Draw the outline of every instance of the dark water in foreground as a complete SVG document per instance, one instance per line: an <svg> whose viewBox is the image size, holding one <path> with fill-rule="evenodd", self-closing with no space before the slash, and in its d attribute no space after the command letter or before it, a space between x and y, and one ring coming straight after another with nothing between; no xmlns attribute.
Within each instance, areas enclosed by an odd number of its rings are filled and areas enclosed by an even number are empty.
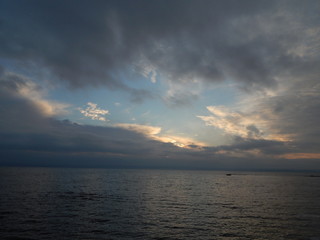
<svg viewBox="0 0 320 240"><path fill-rule="evenodd" d="M149 170L73 169L33 168L0 168L0 239L269 239L320 239L320 177L308 177L309 174L267 173L252 173L227 176L222 172Z"/></svg>

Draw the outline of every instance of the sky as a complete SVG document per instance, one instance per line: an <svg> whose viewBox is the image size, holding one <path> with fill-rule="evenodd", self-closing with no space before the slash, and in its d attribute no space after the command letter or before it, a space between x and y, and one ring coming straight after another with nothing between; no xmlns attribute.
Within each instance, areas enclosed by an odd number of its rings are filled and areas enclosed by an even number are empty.
<svg viewBox="0 0 320 240"><path fill-rule="evenodd" d="M237 1L229 0L214 1L166 0L160 1L138 0L105 1L59 0L52 1L34 0L0 0L0 166L94 167L237 170L320 170L320 0Z"/></svg>

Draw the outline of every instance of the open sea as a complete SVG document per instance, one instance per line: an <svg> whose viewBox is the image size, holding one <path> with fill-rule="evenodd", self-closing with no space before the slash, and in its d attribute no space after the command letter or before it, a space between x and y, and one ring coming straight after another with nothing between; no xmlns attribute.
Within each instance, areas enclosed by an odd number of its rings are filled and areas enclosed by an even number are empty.
<svg viewBox="0 0 320 240"><path fill-rule="evenodd" d="M89 169L55 168L0 168L0 239L169 239L221 239L225 240L258 239L274 240L287 239L297 240L301 239L320 240L320 177L307 173L280 173L232 172L230 177L225 172L209 171L142 170Z"/></svg>

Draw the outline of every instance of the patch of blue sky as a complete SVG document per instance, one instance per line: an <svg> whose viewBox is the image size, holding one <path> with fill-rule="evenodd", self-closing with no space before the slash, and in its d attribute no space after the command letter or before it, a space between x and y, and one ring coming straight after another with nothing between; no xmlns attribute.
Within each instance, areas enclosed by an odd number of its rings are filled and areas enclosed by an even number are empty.
<svg viewBox="0 0 320 240"><path fill-rule="evenodd" d="M207 106L220 106L231 107L235 105L238 102L241 95L238 88L235 85L232 81L224 81L226 82L216 84L211 87L204 90L199 100L199 104Z"/></svg>
<svg viewBox="0 0 320 240"><path fill-rule="evenodd" d="M206 89L199 95L199 98L186 105L172 107L167 105L163 99L168 89L165 79L160 74L156 75L157 82L151 82L152 73L146 76L135 72L128 72L115 76L123 83L132 89L148 91L153 98L148 98L138 103L131 101L130 93L122 90L109 90L107 86L101 86L98 88L88 88L70 89L64 84L51 86L49 81L45 81L52 77L47 71L43 70L35 74L28 66L23 64L18 69L16 63L9 60L0 59L0 63L10 71L20 74L29 78L47 90L47 94L46 99L63 103L68 104L67 114L59 116L58 119L67 119L81 124L100 125L104 126L120 123L133 123L161 127L163 134L174 135L183 137L187 137L210 143L221 142L221 134L213 128L208 127L196 116L209 114L206 107L212 105L221 105L228 106L233 104L236 100L236 96L237 92L230 82L221 83ZM105 115L107 121L92 120L80 113L80 108L85 109L88 102L95 103L99 109L108 110L109 114ZM213 133L208 135L208 131Z"/></svg>
<svg viewBox="0 0 320 240"><path fill-rule="evenodd" d="M50 93L50 98L66 103L71 104L68 117L72 120L80 123L87 124L100 125L120 123L152 124L153 115L158 113L157 109L161 109L161 102L157 96L158 92L154 83L149 82L145 78L139 79L138 77L128 80L122 78L118 79L130 88L139 90L142 89L150 91L151 95L155 93L155 97L146 99L140 102L132 102L132 97L131 93L120 89L118 90L109 90L105 85L98 88L74 89L71 90L65 87L54 88ZM100 122L97 120L92 120L83 116L80 112L78 108L85 108L88 102L96 103L98 108L108 110L109 114L105 117L110 121Z"/></svg>
<svg viewBox="0 0 320 240"><path fill-rule="evenodd" d="M84 124L104 125L112 121L117 121L117 114L122 112L118 109L125 105L126 94L119 91L111 91L106 88L79 89L73 90L63 87L58 88L50 92L50 98L51 98L64 103L70 104L70 107L68 109L68 116L60 116L62 117L66 117L73 121ZM103 122L96 120L92 120L89 118L84 116L80 112L79 108L86 109L88 102L96 103L98 108L109 111L109 113L105 116L109 121Z"/></svg>
<svg viewBox="0 0 320 240"><path fill-rule="evenodd" d="M0 65L4 67L6 72L10 72L21 76L34 82L40 86L46 88L48 88L49 81L48 80L52 77L47 69L43 68L43 69L36 66L36 64L29 61L20 61L12 59L6 58L0 58Z"/></svg>

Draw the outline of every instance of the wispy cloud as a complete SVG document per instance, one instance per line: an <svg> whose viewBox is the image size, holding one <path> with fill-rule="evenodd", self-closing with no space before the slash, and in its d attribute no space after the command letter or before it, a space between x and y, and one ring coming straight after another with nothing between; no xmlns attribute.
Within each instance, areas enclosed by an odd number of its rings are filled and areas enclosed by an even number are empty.
<svg viewBox="0 0 320 240"><path fill-rule="evenodd" d="M156 83L157 79L157 73L156 69L158 69L150 63L146 58L142 56L140 60L135 65L136 71L137 71L146 78L149 79L152 83Z"/></svg>
<svg viewBox="0 0 320 240"><path fill-rule="evenodd" d="M145 136L150 139L166 143L170 143L178 147L183 148L192 148L189 146L193 145L200 146L204 146L205 144L203 143L187 137L176 136L171 134L170 135L163 133L161 133L161 127L152 126L148 125L132 124L127 124L121 123L123 124L115 124L114 126L122 128L139 133Z"/></svg>
<svg viewBox="0 0 320 240"><path fill-rule="evenodd" d="M92 119L92 120L107 121L109 120L104 116L110 113L108 112L110 111L97 107L97 104L90 102L88 102L87 105L87 107L83 109L84 108L79 108L79 111L85 116Z"/></svg>
<svg viewBox="0 0 320 240"><path fill-rule="evenodd" d="M64 103L55 101L47 99L47 91L41 86L30 79L24 76L12 72L8 72L3 70L3 72L0 76L0 87L7 92L9 92L17 97L24 99L31 102L44 116L51 117L59 115L64 115L68 113L67 108L71 105Z"/></svg>
<svg viewBox="0 0 320 240"><path fill-rule="evenodd" d="M206 125L215 127L224 131L225 133L238 136L249 138L262 138L264 133L258 126L256 126L257 122L257 118L255 116L243 113L239 111L232 111L222 106L208 106L207 108L211 115L207 116L197 116L201 119L206 123Z"/></svg>
<svg viewBox="0 0 320 240"><path fill-rule="evenodd" d="M132 131L148 136L153 136L158 134L161 132L161 128L160 127L145 125L137 124L119 123L117 124L114 125L114 126L126 129Z"/></svg>
<svg viewBox="0 0 320 240"><path fill-rule="evenodd" d="M286 159L320 159L320 153L287 153L289 154L285 154L278 156Z"/></svg>

